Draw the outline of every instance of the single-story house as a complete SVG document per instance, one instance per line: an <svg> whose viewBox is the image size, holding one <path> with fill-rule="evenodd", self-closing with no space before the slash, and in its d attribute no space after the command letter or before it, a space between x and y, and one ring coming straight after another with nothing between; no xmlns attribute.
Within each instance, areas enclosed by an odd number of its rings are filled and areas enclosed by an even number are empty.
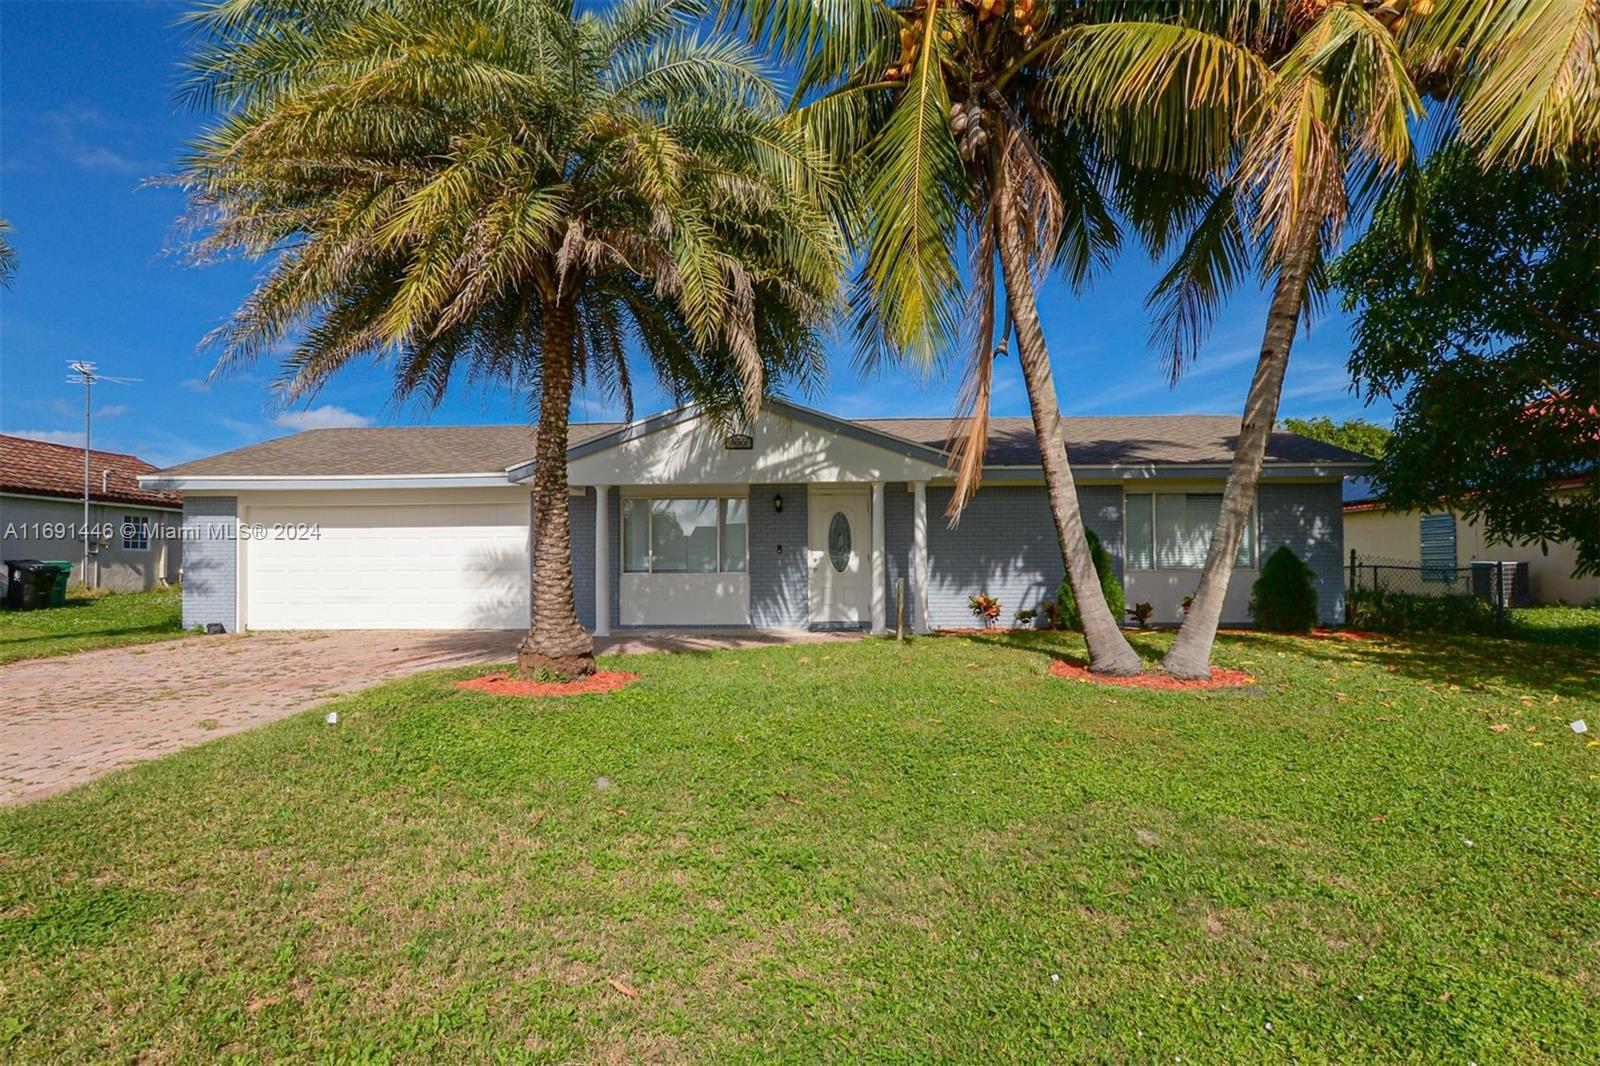
<svg viewBox="0 0 1600 1066"><path fill-rule="evenodd" d="M894 625L900 588L907 624L918 630L972 624L967 597L984 591L1001 599L1006 615L1054 596L1063 573L1030 418L994 419L982 489L954 528L944 518L952 487L945 448L951 422L940 418L845 419L775 400L741 432L728 433L691 408L623 424L573 424L567 453L573 564L580 620L599 635L621 627L863 627L879 632ZM529 621L532 431L528 426L316 429L173 467L142 479L147 488L184 491L184 622L239 628L525 628ZM1181 620L1181 600L1196 588L1240 422L1228 416L1067 418L1069 448L1086 519L1115 559L1131 604L1148 600L1161 623ZM1292 547L1315 570L1321 618L1334 623L1343 616L1341 479L1367 469L1368 459L1291 433L1273 434L1255 514L1223 616L1230 623L1248 623L1247 600L1260 561L1281 544Z"/></svg>
<svg viewBox="0 0 1600 1066"><path fill-rule="evenodd" d="M142 487L138 479L158 468L132 455L98 450L89 451L89 570L84 572L84 448L0 434L0 559L64 560L73 562L72 580L92 587L123 591L145 590L178 580L181 564L181 544L167 533L176 531L182 519L182 494L169 489Z"/></svg>
<svg viewBox="0 0 1600 1066"><path fill-rule="evenodd" d="M1530 598L1535 605L1561 604L1586 605L1600 603L1600 576L1576 577L1577 549L1575 542L1517 545L1492 540L1474 519L1446 510L1390 509L1365 481L1356 481L1344 505L1345 544L1361 558L1378 558L1388 561L1415 561L1452 572L1477 560L1527 562ZM1592 490L1593 475L1560 480L1549 487L1553 495L1568 495Z"/></svg>

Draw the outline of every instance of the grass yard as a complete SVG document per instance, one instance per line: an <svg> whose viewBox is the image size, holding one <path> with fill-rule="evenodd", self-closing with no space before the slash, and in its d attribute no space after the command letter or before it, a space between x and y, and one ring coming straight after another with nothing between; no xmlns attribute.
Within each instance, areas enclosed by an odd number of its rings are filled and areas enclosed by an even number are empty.
<svg viewBox="0 0 1600 1066"><path fill-rule="evenodd" d="M1534 642L1569 646L1586 651L1593 655L1600 655L1600 607L1549 606L1513 610L1509 612L1513 628L1520 639Z"/></svg>
<svg viewBox="0 0 1600 1066"><path fill-rule="evenodd" d="M32 611L0 610L0 662L59 655L83 650L153 642L187 635L181 625L181 600L179 588L171 587L140 592L69 596L65 606Z"/></svg>
<svg viewBox="0 0 1600 1066"><path fill-rule="evenodd" d="M825 645L607 661L644 677L622 693L529 704L453 689L450 674L421 676L339 700L337 726L317 711L134 768L51 800L0 812L0 1057L11 1061L870 1060L1523 1063L1593 1061L1600 1031L1600 667L1574 649L1475 639L1363 643L1226 635L1218 662L1255 673L1259 687L1198 694L1108 690L1046 676L1053 653L1082 651L1074 637L1039 635ZM1136 637L1151 658L1168 637Z"/></svg>

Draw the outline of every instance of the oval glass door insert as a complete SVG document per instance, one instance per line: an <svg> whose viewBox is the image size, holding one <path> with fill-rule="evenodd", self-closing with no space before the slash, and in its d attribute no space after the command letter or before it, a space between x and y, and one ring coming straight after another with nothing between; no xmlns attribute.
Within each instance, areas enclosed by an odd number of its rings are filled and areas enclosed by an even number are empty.
<svg viewBox="0 0 1600 1066"><path fill-rule="evenodd" d="M844 573L850 564L852 542L850 524L847 515L843 511L834 513L830 522L828 533L828 550L831 563L836 572Z"/></svg>

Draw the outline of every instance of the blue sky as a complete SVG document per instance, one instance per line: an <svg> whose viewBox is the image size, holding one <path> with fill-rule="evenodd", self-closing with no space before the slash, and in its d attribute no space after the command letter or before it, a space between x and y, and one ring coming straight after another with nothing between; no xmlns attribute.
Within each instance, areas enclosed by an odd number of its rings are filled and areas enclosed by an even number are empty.
<svg viewBox="0 0 1600 1066"><path fill-rule="evenodd" d="M270 364L207 385L210 361L196 351L199 341L248 293L259 266L238 262L195 268L171 253L182 194L146 183L169 170L207 118L189 111L174 98L186 41L175 23L183 4L148 2L42 2L7 0L0 4L0 214L12 221L22 268L11 292L0 292L0 430L81 444L83 394L66 380L69 359L95 360L103 373L141 380L97 389L94 444L166 465L309 427L333 425L508 422L523 417L524 401L499 390L458 390L438 409L395 408L382 367L352 369L309 404L285 410L272 402ZM1056 285L1043 293L1043 315L1062 405L1069 414L1234 413L1240 410L1259 341L1265 298L1253 288L1235 295L1196 366L1176 390L1168 387L1156 356L1148 349L1142 300L1158 270L1131 250L1082 298ZM1388 418L1388 410L1365 410L1349 390L1347 323L1331 310L1294 349L1282 415ZM864 381L840 341L825 392L801 400L844 416L941 415L951 412L957 381L890 371ZM1026 415L1027 401L1014 358L997 364L995 413ZM579 396L573 418L604 421L621 413L596 396ZM641 416L669 404L658 392L641 387L635 406Z"/></svg>

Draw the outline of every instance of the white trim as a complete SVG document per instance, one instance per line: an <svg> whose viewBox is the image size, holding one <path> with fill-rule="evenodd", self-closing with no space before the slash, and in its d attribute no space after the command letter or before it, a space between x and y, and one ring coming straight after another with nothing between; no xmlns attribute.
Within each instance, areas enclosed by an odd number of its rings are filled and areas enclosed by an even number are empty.
<svg viewBox="0 0 1600 1066"><path fill-rule="evenodd" d="M596 486L595 523L595 575L594 579L595 611L594 636L609 636L611 632L610 605L611 591L609 496L610 486Z"/></svg>
<svg viewBox="0 0 1600 1066"><path fill-rule="evenodd" d="M871 578L872 584L870 592L871 632L880 635L886 632L885 547L886 530L885 513L885 482L874 481L871 490Z"/></svg>
<svg viewBox="0 0 1600 1066"><path fill-rule="evenodd" d="M927 535L928 530L925 481L915 481L911 483L913 495L913 556L912 567L915 620L915 632L923 634L931 632L928 617L928 589L929 573Z"/></svg>
<svg viewBox="0 0 1600 1066"><path fill-rule="evenodd" d="M949 472L943 462L907 455L890 440L862 440L863 433L842 431L836 426L820 426L809 416L791 419L775 409L763 412L743 429L754 440L751 449L727 449L722 431L708 419L695 417L655 424L657 428L627 436L611 446L594 452L576 448L568 464L569 482L574 485L601 484L685 488L729 484L856 483L865 486L873 482L936 478ZM514 481L530 468L522 468L512 473Z"/></svg>
<svg viewBox="0 0 1600 1066"><path fill-rule="evenodd" d="M245 523L249 504L242 498L236 497L234 513L234 539L236 547L235 567L236 571L235 608L234 633L242 633L246 631L246 619L248 615L246 598L248 591L246 577L247 573L246 538L242 536L240 527Z"/></svg>

